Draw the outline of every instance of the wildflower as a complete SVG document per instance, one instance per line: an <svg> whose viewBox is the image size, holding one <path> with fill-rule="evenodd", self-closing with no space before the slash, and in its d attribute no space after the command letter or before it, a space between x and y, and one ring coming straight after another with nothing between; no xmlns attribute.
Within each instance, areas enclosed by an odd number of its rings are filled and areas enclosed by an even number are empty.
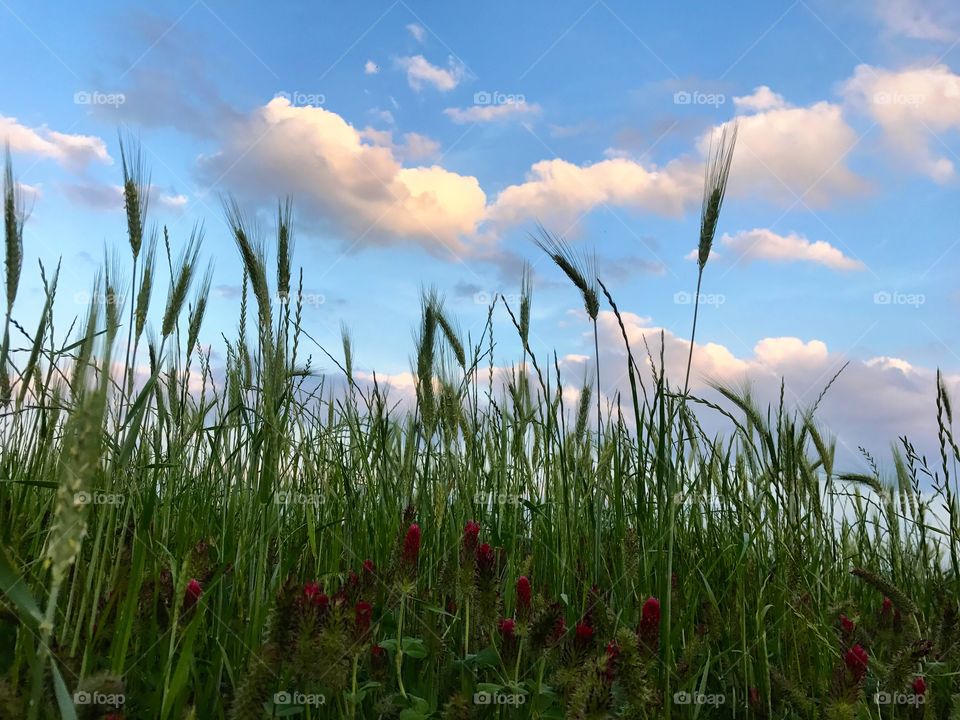
<svg viewBox="0 0 960 720"><path fill-rule="evenodd" d="M372 606L367 601L360 601L355 606L355 623L357 631L362 634L368 631L370 626L372 615Z"/></svg>
<svg viewBox="0 0 960 720"><path fill-rule="evenodd" d="M866 674L869 660L867 652L858 644L849 649L844 658L844 662L854 679L856 683L860 682Z"/></svg>
<svg viewBox="0 0 960 720"><path fill-rule="evenodd" d="M416 566L419 556L421 537L421 531L419 525L414 523L409 526L404 539L403 548L403 559L406 564L410 566Z"/></svg>
<svg viewBox="0 0 960 720"><path fill-rule="evenodd" d="M476 549L480 531L480 525L476 522L471 520L466 523L463 533L463 545L465 550L469 553L473 553Z"/></svg>
<svg viewBox="0 0 960 720"><path fill-rule="evenodd" d="M581 621L575 625L575 643L578 648L584 648L590 645L593 639L594 633L593 627L585 621Z"/></svg>
<svg viewBox="0 0 960 720"><path fill-rule="evenodd" d="M500 620L498 625L499 631L505 640L512 640L515 636L515 632L516 626L515 621L511 618L504 618Z"/></svg>
<svg viewBox="0 0 960 720"><path fill-rule="evenodd" d="M748 688L748 706L756 713L762 712L763 708L759 690L754 685Z"/></svg>
<svg viewBox="0 0 960 720"><path fill-rule="evenodd" d="M659 645L659 638L661 611L659 599L650 596L645 602L642 608L639 632L639 638L644 645L649 649L653 649Z"/></svg>
<svg viewBox="0 0 960 720"><path fill-rule="evenodd" d="M559 616L555 621L552 629L551 640L553 642L559 641L567 631L565 617Z"/></svg>
<svg viewBox="0 0 960 720"><path fill-rule="evenodd" d="M921 676L917 676L914 680L912 684L912 688L915 694L919 696L925 695L927 688L924 678Z"/></svg>
<svg viewBox="0 0 960 720"><path fill-rule="evenodd" d="M518 612L521 616L525 617L529 613L531 605L531 595L532 589L530 581L527 576L520 576L517 581L516 586L516 601Z"/></svg>
<svg viewBox="0 0 960 720"><path fill-rule="evenodd" d="M488 579L492 576L495 564L495 554L489 543L484 543L477 548L476 557L478 571L483 578Z"/></svg>
<svg viewBox="0 0 960 720"><path fill-rule="evenodd" d="M310 581L304 584L303 591L303 595L306 601L312 603L315 596L319 594L321 590L319 583Z"/></svg>
<svg viewBox="0 0 960 720"><path fill-rule="evenodd" d="M368 559L363 561L363 569L366 574L371 575L375 574L376 569L374 564L372 560Z"/></svg>
<svg viewBox="0 0 960 720"><path fill-rule="evenodd" d="M389 662L386 650L378 644L372 644L370 651L370 664L372 677L382 679L386 677L388 670Z"/></svg>
<svg viewBox="0 0 960 720"><path fill-rule="evenodd" d="M852 636L856 627L854 622L850 618L843 614L841 614L839 619L841 631L843 638L849 640Z"/></svg>
<svg viewBox="0 0 960 720"><path fill-rule="evenodd" d="M185 610L189 610L195 605L202 595L202 587L199 581L195 578L192 578L186 586L183 605Z"/></svg>

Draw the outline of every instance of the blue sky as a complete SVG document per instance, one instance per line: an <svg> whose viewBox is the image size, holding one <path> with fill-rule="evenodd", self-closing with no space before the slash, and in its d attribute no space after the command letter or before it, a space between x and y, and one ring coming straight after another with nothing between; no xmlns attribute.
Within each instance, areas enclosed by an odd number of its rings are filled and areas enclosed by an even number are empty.
<svg viewBox="0 0 960 720"><path fill-rule="evenodd" d="M317 303L307 308L306 325L319 341L334 349L342 320L352 328L360 367L389 374L404 388L421 285L435 285L466 332L479 333L492 293L517 294L521 261L536 263L535 350L556 349L573 385L589 373L592 342L574 294L528 240L537 220L599 256L600 272L627 316L631 339L639 345L663 328L677 367L685 356L696 267L686 256L696 244L703 157L712 132L739 115L740 140L714 258L708 265L694 376L734 382L749 376L761 398L773 398L784 375L793 401L808 405L843 362L851 362L824 405L824 417L846 446L884 447L900 433L930 432L936 367L958 386L958 182L960 110L960 11L939 0L744 2L735 4L593 2L450 4L402 2L265 4L244 2L92 3L50 11L38 3L0 1L0 42L15 61L0 88L0 135L6 135L31 203L24 285L16 315L34 319L40 296L36 261L64 263L61 317L78 311L68 300L87 290L105 248L125 253L117 130L139 135L153 176L151 221L168 226L175 247L184 244L194 221L206 222L205 255L216 263L208 340L235 325L240 264L220 212L220 195L231 192L268 227L278 198L290 193L299 222L296 257ZM604 316L602 366L612 368L604 392L622 387L619 333ZM505 317L498 317L501 365L520 357Z"/></svg>

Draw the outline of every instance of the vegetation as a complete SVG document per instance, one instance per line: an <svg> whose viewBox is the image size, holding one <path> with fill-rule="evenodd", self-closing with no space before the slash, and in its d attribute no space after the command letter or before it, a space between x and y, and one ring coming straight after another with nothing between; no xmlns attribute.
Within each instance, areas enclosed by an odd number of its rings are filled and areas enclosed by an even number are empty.
<svg viewBox="0 0 960 720"><path fill-rule="evenodd" d="M413 364L417 397L408 410L393 403L380 383L358 381L348 332L335 358L302 328L303 274L294 272L292 207L280 205L276 219L277 268L268 270L266 246L240 207L229 201L225 214L245 269L237 331L222 340L226 362L221 376L200 340L211 277L200 265L202 231L197 228L178 252L175 239L147 227L148 176L135 144L123 151L124 196L131 253L129 293L117 262L105 264L81 319L61 338L53 330L59 269L40 268L46 298L39 319L25 327L13 315L21 271L24 214L8 159L4 188L6 310L0 379L4 411L0 446L0 718L465 718L476 717L573 718L957 718L960 704L960 512L951 403L942 385L938 390L940 459L928 463L904 437L893 458L894 475L844 473L834 465L834 445L810 409L758 408L749 395L720 386L723 406L689 394L665 376L658 346L626 347L631 397L602 404L599 386L584 386L576 408L565 403L556 358L538 357L529 345L532 292L527 271L518 308L495 298L480 338L464 337L436 294L425 293ZM621 317L594 264L544 229L539 242L577 289L594 326L603 301ZM707 166L696 288L704 278L732 158L734 136L727 136ZM494 362L493 316L505 312L516 328L524 363L504 372ZM730 434L711 439L693 412L723 413ZM314 352L340 368L336 381L315 371ZM159 312L155 295L164 284L168 293Z"/></svg>

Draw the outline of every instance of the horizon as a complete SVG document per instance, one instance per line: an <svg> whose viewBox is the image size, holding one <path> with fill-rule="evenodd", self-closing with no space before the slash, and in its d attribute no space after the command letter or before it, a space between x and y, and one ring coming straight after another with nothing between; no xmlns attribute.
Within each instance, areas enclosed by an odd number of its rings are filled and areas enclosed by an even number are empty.
<svg viewBox="0 0 960 720"><path fill-rule="evenodd" d="M184 247L195 223L206 223L201 262L216 260L204 345L220 346L215 328L233 328L241 264L220 201L230 194L269 231L279 199L291 197L296 221L295 265L304 267L305 329L327 348L338 348L341 321L350 327L359 372L388 379L402 397L414 387L409 361L423 286L436 287L466 335L480 332L493 296L519 297L522 262L530 261L535 275L531 348L544 355L556 349L566 385L574 392L593 375L593 339L576 293L528 238L539 222L583 252L597 252L599 273L622 311L635 354L665 331L669 376L680 379L689 338L704 156L718 128L739 117L739 139L715 250L706 270L691 381L695 393L709 393L707 381L751 382L760 403L776 402L783 376L790 406L809 407L843 364L850 362L823 400L820 415L852 465L861 445L886 461L885 449L904 433L925 449L936 437L936 369L952 392L960 388L960 358L955 351L958 296L950 280L958 257L955 167L960 110L960 17L943 2L877 0L838 10L824 2L743 5L736 11L698 7L642 10L603 0L543 12L544 4L474 8L466 24L456 10L395 1L354 8L262 8L201 1L171 4L159 15L144 4L65 9L56 23L26 2L4 3L0 39L30 68L0 89L0 133L8 143L32 213L25 229L23 291L13 317L32 323L43 305L37 259L49 269L63 257L59 317L77 315L99 264L126 244L117 131L137 137L152 175L150 221L169 228L174 254ZM622 367L621 332L606 307L600 317L601 367ZM605 399L630 391L616 373L600 382ZM497 355L520 362L522 349L513 342ZM509 319L497 311L495 329L510 332Z"/></svg>

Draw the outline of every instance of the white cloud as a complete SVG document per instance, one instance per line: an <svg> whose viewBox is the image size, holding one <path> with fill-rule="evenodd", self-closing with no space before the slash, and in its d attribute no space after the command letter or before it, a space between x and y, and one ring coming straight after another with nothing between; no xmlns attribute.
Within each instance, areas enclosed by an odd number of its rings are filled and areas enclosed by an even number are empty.
<svg viewBox="0 0 960 720"><path fill-rule="evenodd" d="M52 158L64 166L73 169L81 169L93 161L110 164L112 160L102 139L94 136L61 133L44 126L31 128L17 122L16 118L0 115L0 139L9 143L12 151L21 152Z"/></svg>
<svg viewBox="0 0 960 720"><path fill-rule="evenodd" d="M738 139L730 179L730 194L753 197L759 196L789 205L795 203L799 197L810 206L825 206L842 198L865 193L868 184L847 166L846 157L858 144L859 137L844 119L841 106L827 102L819 102L807 107L777 107L740 117ZM699 143L700 151L705 154L709 148L710 132Z"/></svg>
<svg viewBox="0 0 960 720"><path fill-rule="evenodd" d="M438 90L445 92L452 90L458 86L464 75L464 67L451 57L448 61L448 68L443 68L433 65L421 55L409 57L402 57L397 59L397 64L405 70L410 87L418 91L426 85L432 86Z"/></svg>
<svg viewBox="0 0 960 720"><path fill-rule="evenodd" d="M416 23L412 23L407 25L406 24L406 29L417 42L423 42L425 38L426 32L422 26Z"/></svg>
<svg viewBox="0 0 960 720"><path fill-rule="evenodd" d="M775 262L809 262L822 265L835 270L862 270L865 266L861 261L845 256L842 251L825 241L811 241L799 234L780 235L768 229L756 229L739 232L733 235L725 234L720 241L723 246L732 250L738 260L765 260Z"/></svg>
<svg viewBox="0 0 960 720"><path fill-rule="evenodd" d="M367 60L364 66L364 74L371 75L379 73L380 69L379 65L372 60Z"/></svg>
<svg viewBox="0 0 960 720"><path fill-rule="evenodd" d="M60 187L66 197L74 203L95 209L122 212L124 208L123 186L118 185L90 182L92 183L63 183ZM182 194L176 194L165 192L152 185L149 190L150 198L150 207L156 206L162 209L179 212L185 209L190 199Z"/></svg>
<svg viewBox="0 0 960 720"><path fill-rule="evenodd" d="M288 193L295 197L305 219L337 231L349 245L383 245L405 240L415 242L433 252L446 256L448 248L463 256L477 248L471 244L486 207L486 197L476 178L451 172L438 165L405 167L400 160L389 135L378 131L358 130L335 113L321 108L292 106L284 98L276 98L228 131L218 152L200 160L200 175L213 179L223 176L222 182L243 197L255 201ZM421 137L405 137L405 147L418 151L430 145Z"/></svg>
<svg viewBox="0 0 960 720"><path fill-rule="evenodd" d="M505 103L482 105L476 105L466 108L451 107L442 111L455 122L459 124L491 122L516 117L535 115L541 111L539 104L522 101Z"/></svg>
<svg viewBox="0 0 960 720"><path fill-rule="evenodd" d="M955 40L958 35L956 29L958 14L954 0L876 0L875 10L877 14L891 32L915 39L948 42Z"/></svg>
<svg viewBox="0 0 960 720"><path fill-rule="evenodd" d="M944 182L953 178L955 174L954 162L946 156L933 151L943 146L937 139L937 134L960 129L960 77L943 64L934 66L895 71L864 65L858 66L852 78L843 85L843 92L848 101L866 112L882 127L885 140L902 161L939 182Z"/></svg>
<svg viewBox="0 0 960 720"><path fill-rule="evenodd" d="M660 168L623 158L615 158L581 166L561 159L539 161L533 165L524 183L509 186L498 195L490 210L490 217L494 222L511 224L536 217L546 222L571 223L582 214L604 204L642 209L659 214L677 216L698 200L702 192L703 172L700 163L684 159L675 160Z"/></svg>
<svg viewBox="0 0 960 720"><path fill-rule="evenodd" d="M745 96L734 97L734 104L737 110L746 111L763 111L783 108L787 106L783 96L774 92L767 86L764 85L756 88L752 94Z"/></svg>

